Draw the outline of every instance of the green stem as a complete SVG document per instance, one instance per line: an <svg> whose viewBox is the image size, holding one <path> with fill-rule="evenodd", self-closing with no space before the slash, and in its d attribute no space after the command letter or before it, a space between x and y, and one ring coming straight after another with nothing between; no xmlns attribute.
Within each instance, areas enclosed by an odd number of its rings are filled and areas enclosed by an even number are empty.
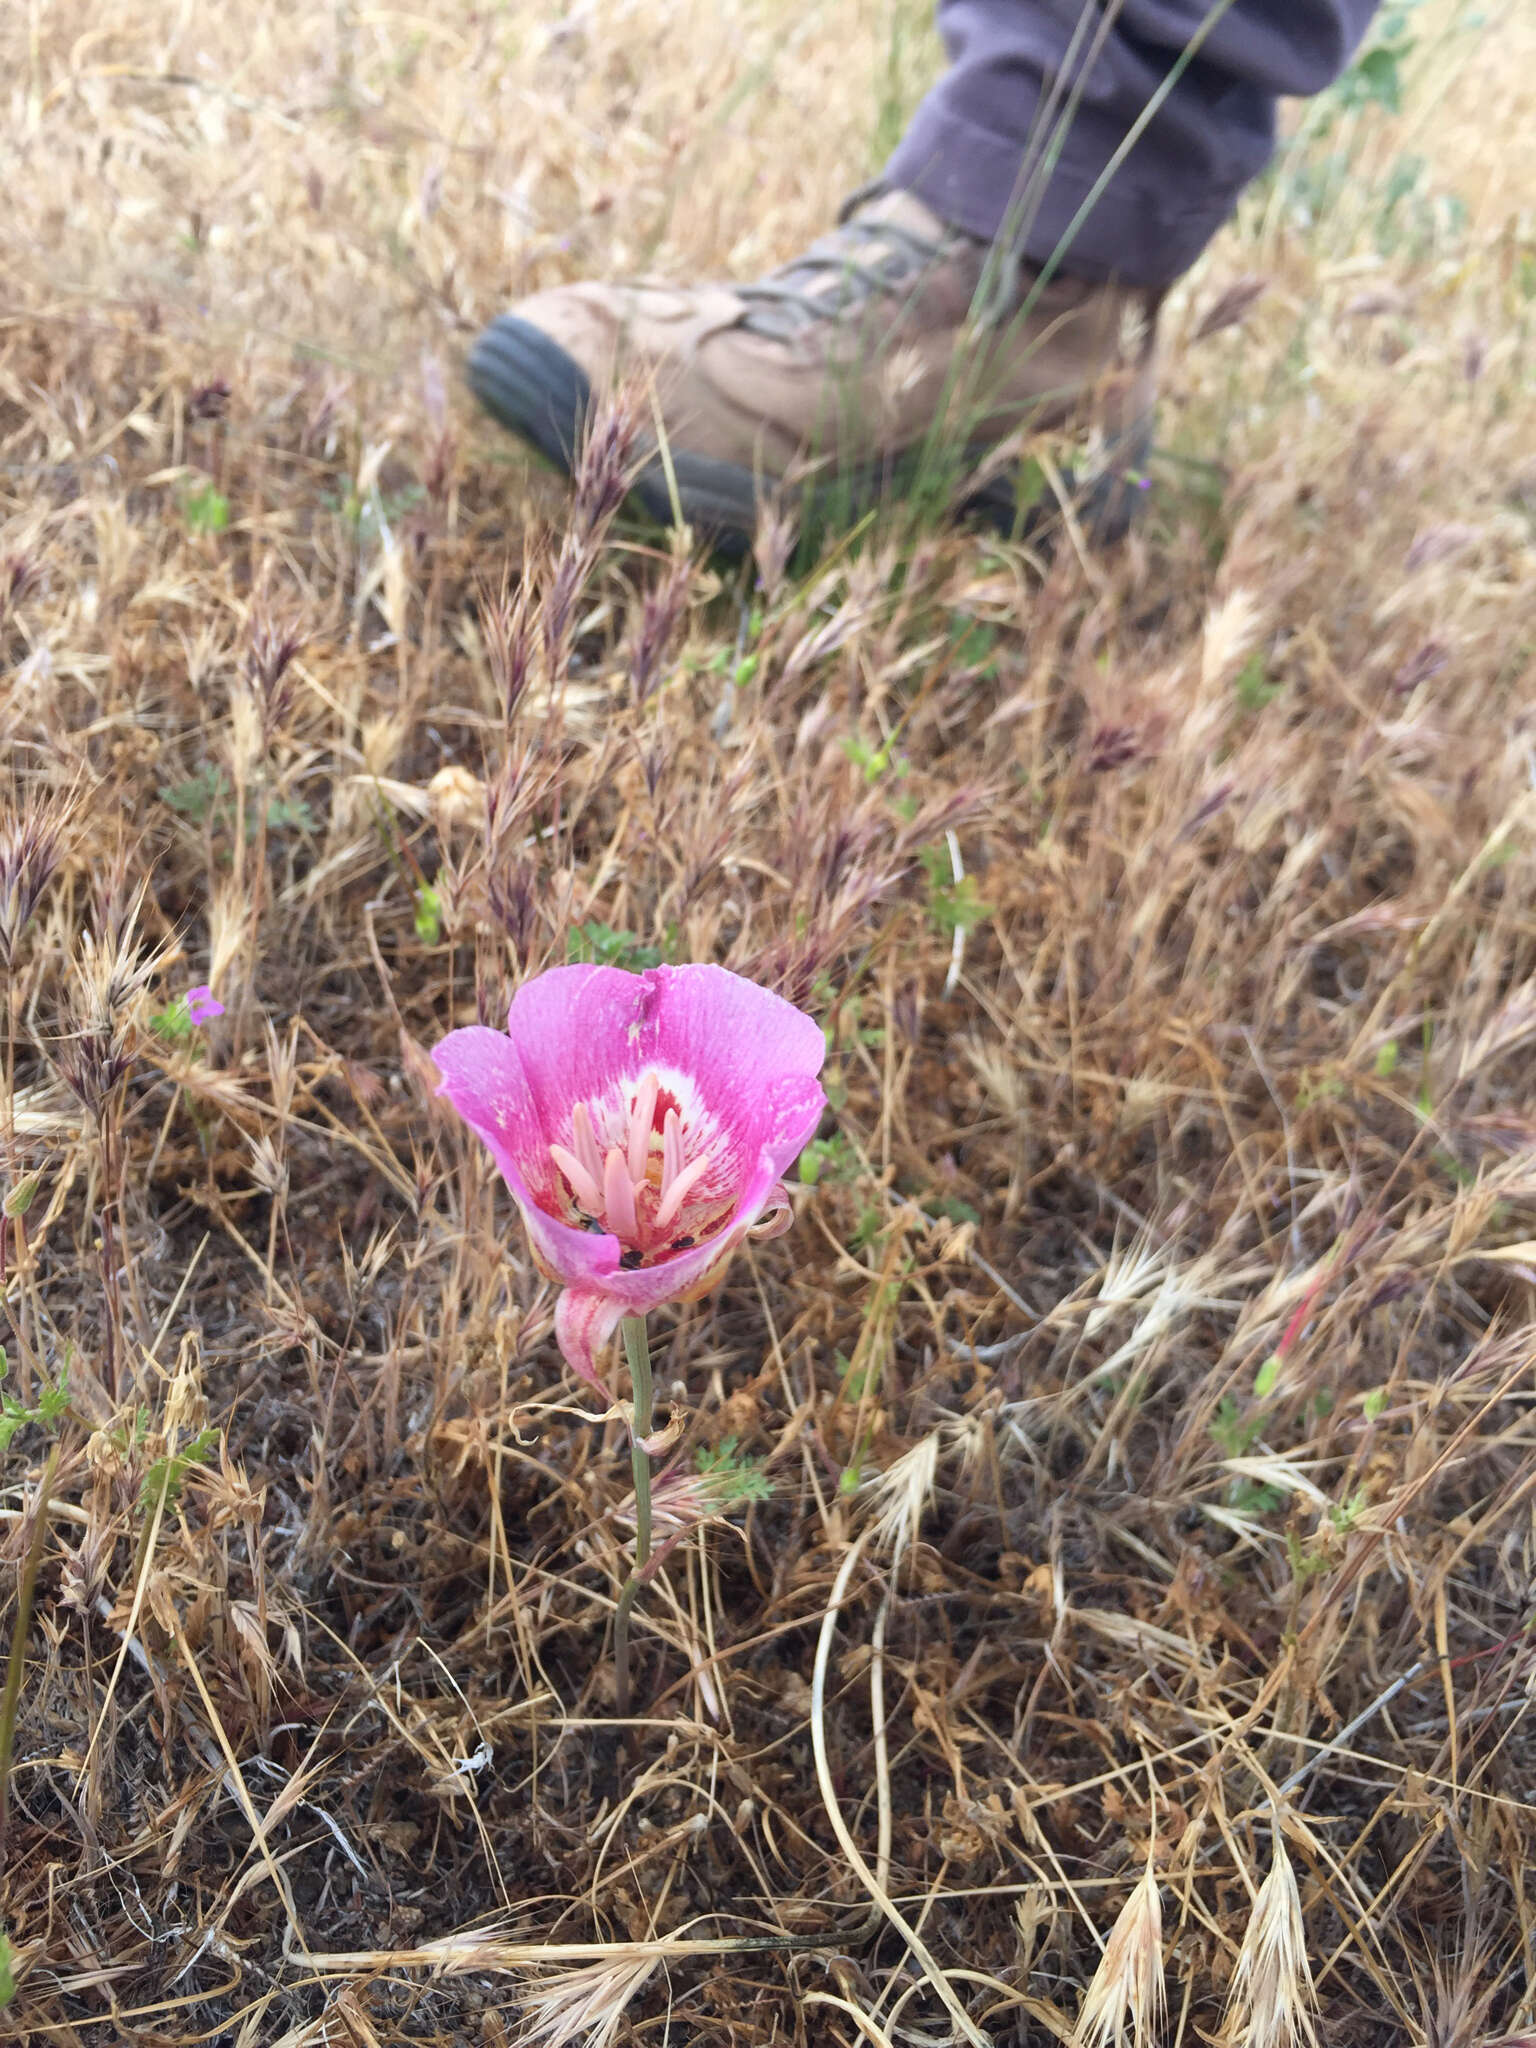
<svg viewBox="0 0 1536 2048"><path fill-rule="evenodd" d="M636 1520L636 1537L633 1567L620 1593L615 1617L615 1712L619 1719L628 1718L630 1707L629 1621L644 1570L650 1560L652 1531L649 1452L643 1447L653 1428L653 1384L644 1317L627 1317L622 1321L621 1332L633 1389L633 1416L631 1454Z"/></svg>

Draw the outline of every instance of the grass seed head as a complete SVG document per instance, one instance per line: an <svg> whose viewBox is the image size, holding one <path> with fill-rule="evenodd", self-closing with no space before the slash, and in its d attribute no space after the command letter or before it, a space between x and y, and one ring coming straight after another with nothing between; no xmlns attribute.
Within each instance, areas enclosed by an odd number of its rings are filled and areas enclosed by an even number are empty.
<svg viewBox="0 0 1536 2048"><path fill-rule="evenodd" d="M64 1036L56 1056L59 1070L78 1100L99 1117L120 1092L137 1052L144 996L171 949L146 947L138 940L136 926L148 884L128 893L109 884L97 893L98 930L82 932L70 970Z"/></svg>
<svg viewBox="0 0 1536 2048"><path fill-rule="evenodd" d="M551 1974L519 1997L524 2020L515 2039L525 2048L611 2048L626 2009L659 1967L660 1957L653 1952L631 1957L622 1956Z"/></svg>
<svg viewBox="0 0 1536 2048"><path fill-rule="evenodd" d="M1133 1890L1116 1919L1084 1999L1074 2040L1077 2048L1122 2048L1128 2029L1135 2048L1149 2048L1161 2024L1166 2009L1166 1989L1163 1964L1161 1902L1156 1878L1149 1868Z"/></svg>
<svg viewBox="0 0 1536 2048"><path fill-rule="evenodd" d="M1271 1867L1252 1905L1231 1987L1227 2021L1228 2038L1246 2048L1293 2048L1302 2040L1316 2048L1317 2038L1312 2015L1314 1996L1298 1887L1279 1828L1274 1829Z"/></svg>
<svg viewBox="0 0 1536 2048"><path fill-rule="evenodd" d="M270 744L272 737L286 726L291 712L296 679L292 666L305 643L305 635L297 625L261 609L253 612L243 664L243 673L257 705L264 743Z"/></svg>
<svg viewBox="0 0 1536 2048"><path fill-rule="evenodd" d="M941 1432L933 1429L895 1459L888 1468L872 1477L863 1492L869 1507L875 1548L897 1561L918 1534L922 1519L931 1501L937 1473Z"/></svg>
<svg viewBox="0 0 1536 2048"><path fill-rule="evenodd" d="M0 966L14 973L20 942L64 856L78 800L72 792L23 800L14 794L0 801Z"/></svg>

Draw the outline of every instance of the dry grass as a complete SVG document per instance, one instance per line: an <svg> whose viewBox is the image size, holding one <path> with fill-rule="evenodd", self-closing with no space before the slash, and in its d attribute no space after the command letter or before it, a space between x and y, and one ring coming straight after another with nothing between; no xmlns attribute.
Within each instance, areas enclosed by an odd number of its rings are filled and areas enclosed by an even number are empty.
<svg viewBox="0 0 1536 2048"><path fill-rule="evenodd" d="M4 1291L14 1428L0 1490L14 1709L0 1893L19 2035L36 2042L882 2042L1150 2037L1472 2045L1533 2030L1536 1216L1535 356L1536 34L1508 0L1478 29L1427 16L1404 115L1330 106L1176 299L1158 481L1141 535L1104 561L881 525L857 547L747 587L557 491L459 402L464 338L512 290L610 265L753 267L816 229L934 57L919 15L890 1L425 9L19 0L0 15L8 114L0 146L0 940L7 993ZM613 1735L608 1637L627 1533L625 1446L560 1379L549 1309L485 1163L431 1103L424 1046L578 944L724 960L806 999L831 1029L834 1108L795 1233L656 1333L693 1451L728 1437L766 1463L774 1497L678 1545L639 1617L643 1724ZM228 1014L178 1038L162 1013L207 980ZM1132 1973L1082 2008L1101 1958Z"/></svg>

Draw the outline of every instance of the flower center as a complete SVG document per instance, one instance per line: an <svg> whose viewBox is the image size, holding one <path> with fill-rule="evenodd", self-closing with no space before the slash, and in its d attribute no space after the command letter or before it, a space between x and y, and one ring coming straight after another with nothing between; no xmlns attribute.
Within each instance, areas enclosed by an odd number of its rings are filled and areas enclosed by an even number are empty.
<svg viewBox="0 0 1536 2048"><path fill-rule="evenodd" d="M599 1228L618 1238L623 1246L621 1265L631 1269L692 1246L720 1207L719 1196L704 1189L712 1161L710 1149L685 1130L680 1106L653 1067L641 1074L627 1098L610 1108L578 1102L572 1113L571 1145L550 1144L549 1153L574 1205L575 1219L583 1228Z"/></svg>

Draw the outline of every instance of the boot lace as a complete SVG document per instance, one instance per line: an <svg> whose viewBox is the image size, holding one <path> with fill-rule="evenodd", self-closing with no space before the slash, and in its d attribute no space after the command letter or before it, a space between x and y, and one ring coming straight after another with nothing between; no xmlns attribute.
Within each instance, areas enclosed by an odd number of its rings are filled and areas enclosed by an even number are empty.
<svg viewBox="0 0 1536 2048"><path fill-rule="evenodd" d="M757 282L735 288L749 308L741 323L746 329L774 338L784 339L816 322L835 320L879 294L894 294L960 246L953 233L935 241L893 220L854 217L788 264ZM874 262L858 260L872 250L880 251Z"/></svg>

